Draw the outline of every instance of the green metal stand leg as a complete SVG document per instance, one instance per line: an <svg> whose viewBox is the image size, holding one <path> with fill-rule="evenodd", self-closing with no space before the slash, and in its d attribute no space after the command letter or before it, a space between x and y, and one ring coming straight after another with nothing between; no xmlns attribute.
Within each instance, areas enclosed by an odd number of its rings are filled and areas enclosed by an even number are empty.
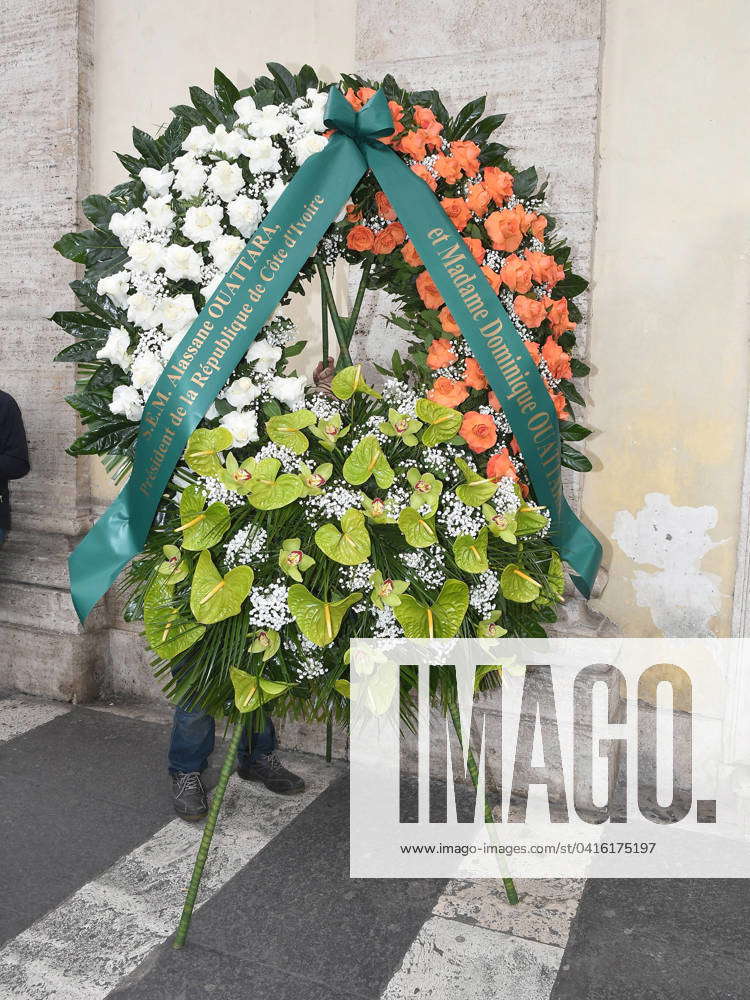
<svg viewBox="0 0 750 1000"><path fill-rule="evenodd" d="M245 718L243 715L235 726L230 744L224 760L216 788L213 793L203 833L176 936L173 945L174 949L181 949L185 944L198 892L201 879L230 775L234 769L237 752L245 725Z"/></svg>
<svg viewBox="0 0 750 1000"><path fill-rule="evenodd" d="M512 877L507 876L502 878L508 902L515 906L519 901L517 892ZM463 747L460 717L457 705L452 702L449 707L452 722L460 743ZM473 785L477 790L478 784L478 768L472 750L468 747L467 762ZM484 808L485 822L489 824L494 823L491 807L485 800Z"/></svg>

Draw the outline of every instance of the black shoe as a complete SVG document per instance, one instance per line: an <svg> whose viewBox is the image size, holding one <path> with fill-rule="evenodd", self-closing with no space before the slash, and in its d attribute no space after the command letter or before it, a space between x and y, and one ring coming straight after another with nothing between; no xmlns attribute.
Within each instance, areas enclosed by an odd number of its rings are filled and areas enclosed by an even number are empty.
<svg viewBox="0 0 750 1000"><path fill-rule="evenodd" d="M237 765L237 775L244 780L263 782L266 788L275 793L283 795L292 795L302 793L306 787L303 779L285 768L274 751L259 761Z"/></svg>
<svg viewBox="0 0 750 1000"><path fill-rule="evenodd" d="M207 796L199 772L177 773L172 774L172 792L174 809L178 816L187 821L196 822L206 817L208 810Z"/></svg>

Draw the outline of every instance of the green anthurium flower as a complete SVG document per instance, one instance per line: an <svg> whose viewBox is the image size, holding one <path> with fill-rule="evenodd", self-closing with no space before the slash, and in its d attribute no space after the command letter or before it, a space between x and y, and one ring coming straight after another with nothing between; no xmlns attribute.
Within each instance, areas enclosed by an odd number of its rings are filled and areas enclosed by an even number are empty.
<svg viewBox="0 0 750 1000"><path fill-rule="evenodd" d="M502 611L496 610L491 613L487 618L479 622L477 626L476 633L477 637L482 638L499 638L507 634L507 630L498 624L497 624L502 615Z"/></svg>
<svg viewBox="0 0 750 1000"><path fill-rule="evenodd" d="M266 458L257 463L251 485L251 490L248 496L248 503L257 509L264 510L273 510L282 508L295 501L303 495L304 487L298 475L286 474L278 475L281 464L278 459Z"/></svg>
<svg viewBox="0 0 750 1000"><path fill-rule="evenodd" d="M439 443L452 439L459 432L463 419L462 414L458 411L424 398L418 400L416 406L416 414L422 422L427 425L422 432L422 442L427 447L433 447Z"/></svg>
<svg viewBox="0 0 750 1000"><path fill-rule="evenodd" d="M247 652L255 654L262 653L262 662L265 662L274 656L280 647L280 635L277 630L269 629L256 631Z"/></svg>
<svg viewBox="0 0 750 1000"><path fill-rule="evenodd" d="M495 672L501 674L503 669L501 665L495 664L484 664L476 667L474 683L474 691L475 693L479 691L483 680L488 674ZM501 629L501 634L506 631Z"/></svg>
<svg viewBox="0 0 750 1000"><path fill-rule="evenodd" d="M310 427L310 431L321 443L327 450L331 451L335 448L338 441L345 437L350 429L348 425L343 426L341 415L337 413L332 416L327 418L321 418L316 425Z"/></svg>
<svg viewBox="0 0 750 1000"><path fill-rule="evenodd" d="M520 565L511 563L505 567L500 578L501 592L506 599L519 603L529 603L537 599L541 590L541 585L524 571Z"/></svg>
<svg viewBox="0 0 750 1000"><path fill-rule="evenodd" d="M401 602L401 596L408 588L410 584L406 581L388 578L384 579L381 571L375 570L371 578L372 588L371 599L373 604L380 609L385 605L396 608Z"/></svg>
<svg viewBox="0 0 750 1000"><path fill-rule="evenodd" d="M235 705L240 712L244 714L252 711L282 694L295 685L291 683L274 681L259 676L253 675L234 667L230 667L230 677L235 693Z"/></svg>
<svg viewBox="0 0 750 1000"><path fill-rule="evenodd" d="M439 500L444 484L431 473L421 474L417 468L410 468L407 473L407 479L413 491L410 501L410 505L419 511L424 505L428 505L434 514L437 509Z"/></svg>
<svg viewBox="0 0 750 1000"><path fill-rule="evenodd" d="M402 597L400 605L394 608L394 615L401 625L407 638L452 638L458 634L469 604L469 588L465 582L449 578L444 584L436 600L431 606L423 605L408 593Z"/></svg>
<svg viewBox="0 0 750 1000"><path fill-rule="evenodd" d="M382 451L379 442L374 436L368 435L357 443L344 463L343 474L346 481L352 485L362 485L373 475L378 486L383 489L390 487L394 480L395 474Z"/></svg>
<svg viewBox="0 0 750 1000"><path fill-rule="evenodd" d="M476 472L462 459L456 457L455 462L464 476L465 483L456 487L456 495L466 504L470 506L479 507L492 497L497 492L497 483L492 480L481 476Z"/></svg>
<svg viewBox="0 0 750 1000"><path fill-rule="evenodd" d="M368 519L376 524L391 524L396 523L395 518L388 515L385 501L381 497L370 498L363 493L359 494L364 511Z"/></svg>
<svg viewBox="0 0 750 1000"><path fill-rule="evenodd" d="M425 548L437 542L437 533L435 528L434 517L425 517L412 507L408 507L400 512L398 519L398 526L410 546L418 548Z"/></svg>
<svg viewBox="0 0 750 1000"><path fill-rule="evenodd" d="M220 452L227 450L232 445L233 439L231 432L226 427L219 427L214 429L198 429L190 435L184 455L184 459L191 469L203 476L219 477L222 470L222 466L218 456Z"/></svg>
<svg viewBox="0 0 750 1000"><path fill-rule="evenodd" d="M563 602L563 597L565 581L564 576L563 564L558 554L555 550L551 550L550 566L547 571L546 577L548 585L552 591L554 596L554 600ZM548 605L552 603L552 599L541 593L536 600L536 605Z"/></svg>
<svg viewBox="0 0 750 1000"><path fill-rule="evenodd" d="M200 551L216 545L223 537L230 525L230 509L222 502L215 502L205 509L205 499L197 487L189 486L182 493L180 504L180 514L181 526L176 530L182 533L183 548L192 551Z"/></svg>
<svg viewBox="0 0 750 1000"><path fill-rule="evenodd" d="M265 424L270 440L289 449L299 456L303 454L309 449L309 442L302 429L309 427L316 423L317 419L314 413L306 409L302 409L283 414L272 416Z"/></svg>
<svg viewBox="0 0 750 1000"><path fill-rule="evenodd" d="M380 394L366 383L362 374L362 365L353 365L343 369L334 376L331 385L332 392L341 400L348 400L357 392L361 392L379 399L381 398Z"/></svg>
<svg viewBox="0 0 750 1000"><path fill-rule="evenodd" d="M458 535L453 544L453 553L457 566L466 572L477 574L486 572L489 568L487 553L488 538L489 532L485 526L479 533L476 539L470 535Z"/></svg>
<svg viewBox="0 0 750 1000"><path fill-rule="evenodd" d="M340 694L348 699L351 699L351 688L350 681L344 678L334 681L334 689Z"/></svg>
<svg viewBox="0 0 750 1000"><path fill-rule="evenodd" d="M298 582L302 581L302 573L316 563L314 559L302 551L300 547L300 538L288 538L283 541L279 555L279 565L283 572Z"/></svg>
<svg viewBox="0 0 750 1000"><path fill-rule="evenodd" d="M520 536L525 535L532 534L545 528L549 522L549 518L538 509L540 508L529 505L524 505L519 508L516 514L516 534Z"/></svg>
<svg viewBox="0 0 750 1000"><path fill-rule="evenodd" d="M143 610L145 635L150 648L161 658L165 660L172 659L190 648L202 638L206 630L204 625L198 623L184 611L172 605L173 597L173 585L163 576L157 573L145 592Z"/></svg>
<svg viewBox="0 0 750 1000"><path fill-rule="evenodd" d="M323 492L323 487L329 480L333 472L333 465L329 463L324 463L319 465L312 471L309 466L301 463L299 476L304 489L303 496L321 495Z"/></svg>
<svg viewBox="0 0 750 1000"><path fill-rule="evenodd" d="M315 542L324 554L334 561L344 565L357 565L369 559L371 548L371 543L363 512L356 508L349 508L340 520L341 530L331 523L322 525L315 533Z"/></svg>
<svg viewBox="0 0 750 1000"><path fill-rule="evenodd" d="M514 512L508 513L499 513L489 504L482 504L482 511L488 523L489 531L495 536L512 545L516 545L516 536L515 532L516 524L516 516Z"/></svg>
<svg viewBox="0 0 750 1000"><path fill-rule="evenodd" d="M176 546L172 545L164 545L163 550L165 560L157 569L158 573L165 578L165 582L173 586L185 579L189 574L189 564L182 556L180 549Z"/></svg>
<svg viewBox="0 0 750 1000"><path fill-rule="evenodd" d="M321 647L331 644L338 634L347 611L363 597L362 592L356 592L338 601L328 602L319 600L303 584L292 584L289 589L287 597L288 607L300 630L311 641Z"/></svg>
<svg viewBox="0 0 750 1000"><path fill-rule="evenodd" d="M380 431L390 437L395 437L400 438L407 446L414 446L418 443L417 432L421 429L422 425L421 421L402 413L389 408L388 415L388 421L385 421L380 424Z"/></svg>
<svg viewBox="0 0 750 1000"><path fill-rule="evenodd" d="M251 491L257 463L253 457L247 459L240 465L231 451L226 455L225 467L221 471L219 479L226 488L241 495L246 495Z"/></svg>
<svg viewBox="0 0 750 1000"><path fill-rule="evenodd" d="M208 551L202 551L195 569L191 588L190 607L195 619L204 624L211 624L239 614L242 604L247 597L252 586L254 574L250 566L238 566L231 570L223 578L216 568Z"/></svg>

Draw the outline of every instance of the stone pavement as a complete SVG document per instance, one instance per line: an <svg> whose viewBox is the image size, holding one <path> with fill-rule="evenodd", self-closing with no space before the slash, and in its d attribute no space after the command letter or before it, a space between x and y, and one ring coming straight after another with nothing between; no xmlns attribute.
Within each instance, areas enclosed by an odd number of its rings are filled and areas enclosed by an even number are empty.
<svg viewBox="0 0 750 1000"><path fill-rule="evenodd" d="M0 1000L194 1000L271 996L276 1000L506 1000L737 1000L750 996L750 961L746 946L750 896L745 882L521 880L519 907L509 908L500 885L490 881L368 880L348 878L348 791L345 765L298 752L283 755L308 781L305 795L288 800L232 779L186 949L177 953L170 947L201 830L173 817L164 763L168 720L102 705L78 707L11 694L0 701L0 862L4 876L0 908Z"/></svg>

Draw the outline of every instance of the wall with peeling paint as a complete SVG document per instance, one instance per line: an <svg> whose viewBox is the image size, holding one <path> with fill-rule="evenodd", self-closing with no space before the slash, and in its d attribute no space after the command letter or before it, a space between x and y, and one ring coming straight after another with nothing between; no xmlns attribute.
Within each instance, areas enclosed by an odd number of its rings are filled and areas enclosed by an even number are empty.
<svg viewBox="0 0 750 1000"><path fill-rule="evenodd" d="M600 119L600 152L591 331L590 421L598 431L588 449L597 470L585 478L583 508L606 544L611 579L596 607L620 624L626 635L729 635L739 521L748 387L748 190L746 179L750 132L739 120L749 45L746 5L739 0L655 4L642 0L611 0L606 4Z"/></svg>

